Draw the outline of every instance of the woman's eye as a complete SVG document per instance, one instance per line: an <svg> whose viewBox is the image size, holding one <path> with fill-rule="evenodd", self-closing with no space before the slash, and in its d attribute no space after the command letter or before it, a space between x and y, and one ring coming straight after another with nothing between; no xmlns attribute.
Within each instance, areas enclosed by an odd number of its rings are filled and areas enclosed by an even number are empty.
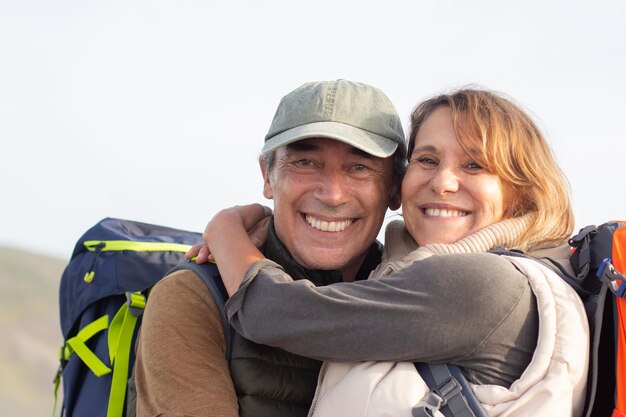
<svg viewBox="0 0 626 417"><path fill-rule="evenodd" d="M423 156L425 157L418 157L413 160L421 164L430 165L436 165L437 163L437 161L432 158Z"/></svg>
<svg viewBox="0 0 626 417"><path fill-rule="evenodd" d="M482 167L481 165L477 163L472 161L466 165L467 168L471 170L478 170L482 169Z"/></svg>

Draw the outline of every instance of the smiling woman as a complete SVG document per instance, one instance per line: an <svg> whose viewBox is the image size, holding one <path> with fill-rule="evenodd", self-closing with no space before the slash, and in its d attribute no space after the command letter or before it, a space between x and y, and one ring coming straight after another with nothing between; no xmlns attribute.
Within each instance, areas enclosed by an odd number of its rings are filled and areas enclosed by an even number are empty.
<svg viewBox="0 0 626 417"><path fill-rule="evenodd" d="M490 207L477 207L474 213L483 219L473 220L475 226L468 231L475 231L502 218L515 218L531 213L533 221L513 245L526 250L541 242L542 246L558 244L568 237L574 226L574 219L565 178L554 157L543 135L531 118L514 102L491 92L478 90L461 90L453 94L438 96L420 103L412 112L408 146L409 168L408 176L419 178L430 177L442 199L465 198L468 204L485 203ZM408 198L412 186L420 187L419 183L405 180L402 185L404 197ZM403 211L411 210L412 206L403 201ZM415 220L411 214L405 216L407 223ZM459 187L452 192L444 187ZM418 175L430 170L431 175ZM416 165L425 169L413 169ZM446 167L448 161L453 165ZM418 226L412 230L417 233Z"/></svg>
<svg viewBox="0 0 626 417"><path fill-rule="evenodd" d="M410 156L408 169L402 184L402 205L407 229L421 247L431 243L452 243L487 226L502 220L505 206L505 194L512 195L511 186L502 183L499 177L483 168L471 157L480 151L472 148L468 153L461 146L454 129L450 107L439 107L427 118L418 130L415 139L415 146Z"/></svg>
<svg viewBox="0 0 626 417"><path fill-rule="evenodd" d="M327 360L322 370L310 416L408 416L429 391L411 362L457 364L471 383L479 401L490 415L579 416L583 407L588 356L588 328L581 299L555 273L533 259L489 253L494 248L503 247L566 260L569 248L566 242L574 224L565 180L543 137L528 115L510 100L489 91L466 89L435 97L417 106L412 115L407 171L401 186L404 222L392 222L386 230L384 259L368 280L317 287L303 279L297 283L276 264L262 257L242 232L244 221L247 225L259 207L247 206L226 210L211 221L204 234L210 249L215 251L218 266L225 265L221 275L231 296L226 306L226 315L239 333L252 341L279 347L301 355ZM299 210L305 213L327 194L312 193ZM305 222L303 230L315 231L318 240L334 236ZM228 272L233 263L246 274ZM345 361L382 361L349 363Z"/></svg>

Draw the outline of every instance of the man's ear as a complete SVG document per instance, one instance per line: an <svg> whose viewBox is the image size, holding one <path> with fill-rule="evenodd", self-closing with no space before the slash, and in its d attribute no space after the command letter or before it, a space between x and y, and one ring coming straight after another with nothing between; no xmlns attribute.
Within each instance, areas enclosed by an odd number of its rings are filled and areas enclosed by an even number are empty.
<svg viewBox="0 0 626 417"><path fill-rule="evenodd" d="M401 187L398 185L394 185L392 189L391 194L389 200L389 209L394 210L396 210L400 208L401 202Z"/></svg>
<svg viewBox="0 0 626 417"><path fill-rule="evenodd" d="M265 198L269 199L273 199L273 188L271 182L271 176L267 164L265 160L260 160L260 166L262 173L264 182L263 189L263 194Z"/></svg>

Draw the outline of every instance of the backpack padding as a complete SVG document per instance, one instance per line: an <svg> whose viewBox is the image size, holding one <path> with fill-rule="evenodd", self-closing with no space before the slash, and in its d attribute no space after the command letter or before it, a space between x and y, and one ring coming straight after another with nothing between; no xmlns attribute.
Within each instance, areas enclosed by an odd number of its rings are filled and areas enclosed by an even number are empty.
<svg viewBox="0 0 626 417"><path fill-rule="evenodd" d="M596 303L595 313L591 316L593 324L591 331L591 340L590 359L585 408L585 417L602 417L609 416L613 413L615 380L615 353L614 334L615 330L614 317L613 295L608 289L607 285L603 285L599 294L591 297Z"/></svg>

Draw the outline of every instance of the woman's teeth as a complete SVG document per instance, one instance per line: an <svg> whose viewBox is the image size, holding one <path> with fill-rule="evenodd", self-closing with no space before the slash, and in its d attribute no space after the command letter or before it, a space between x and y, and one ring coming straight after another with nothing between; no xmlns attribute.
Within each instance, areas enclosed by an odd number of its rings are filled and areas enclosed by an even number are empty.
<svg viewBox="0 0 626 417"><path fill-rule="evenodd" d="M426 208L424 211L426 215L434 217L462 217L467 215L469 213L461 211L445 209L431 208Z"/></svg>

